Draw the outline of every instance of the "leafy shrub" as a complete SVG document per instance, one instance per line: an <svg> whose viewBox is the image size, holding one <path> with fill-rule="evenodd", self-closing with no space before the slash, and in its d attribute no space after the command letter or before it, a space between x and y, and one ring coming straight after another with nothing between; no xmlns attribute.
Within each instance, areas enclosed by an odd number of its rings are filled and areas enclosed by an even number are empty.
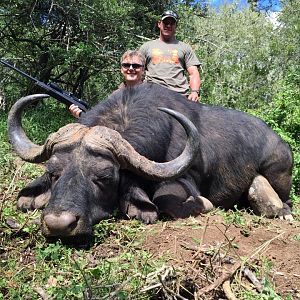
<svg viewBox="0 0 300 300"><path fill-rule="evenodd" d="M300 138L300 87L300 77L297 72L292 72L281 82L280 89L272 102L267 106L263 107L255 113L267 122L290 146L293 152L294 161L293 176L293 186L294 190L298 195L300 192L300 146L299 142Z"/></svg>

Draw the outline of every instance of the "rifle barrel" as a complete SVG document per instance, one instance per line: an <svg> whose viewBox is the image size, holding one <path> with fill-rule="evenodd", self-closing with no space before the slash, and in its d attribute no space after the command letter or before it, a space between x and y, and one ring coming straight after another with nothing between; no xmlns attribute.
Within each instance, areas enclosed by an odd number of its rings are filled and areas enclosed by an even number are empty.
<svg viewBox="0 0 300 300"><path fill-rule="evenodd" d="M86 111L89 107L88 103L82 100L77 98L73 95L65 91L55 84L51 83L47 84L33 77L12 65L6 61L1 59L0 58L0 63L14 70L25 77L31 80L40 87L44 90L52 97L65 104L69 106L69 105L74 104L78 106L81 110Z"/></svg>
<svg viewBox="0 0 300 300"><path fill-rule="evenodd" d="M22 75L36 82L37 80L37 79L33 77L19 69L9 63L8 62L1 59L0 58L0 63L1 63L6 66L16 71Z"/></svg>

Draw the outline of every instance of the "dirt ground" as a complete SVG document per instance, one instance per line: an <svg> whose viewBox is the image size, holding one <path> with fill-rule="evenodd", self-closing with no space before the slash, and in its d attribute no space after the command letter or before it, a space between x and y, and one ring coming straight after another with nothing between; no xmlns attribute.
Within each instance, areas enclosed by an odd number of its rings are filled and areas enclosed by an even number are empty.
<svg viewBox="0 0 300 300"><path fill-rule="evenodd" d="M256 219L250 216L244 222L242 226L233 224L226 225L221 215L213 215L211 216L201 216L184 220L170 221L148 226L143 248L149 251L157 258L163 256L169 258L168 264L185 270L186 276L186 281L190 281L191 290L202 290L211 284L212 292L202 299L215 299L226 298L222 293L216 294L217 289L223 285L217 280L228 274L232 292L242 286L248 290L259 290L259 284L251 282L241 271L244 267L248 267L260 282L265 277L273 285L276 293L283 297L292 296L292 299L300 299L300 221L290 222L280 220ZM195 299L190 295L189 299Z"/></svg>

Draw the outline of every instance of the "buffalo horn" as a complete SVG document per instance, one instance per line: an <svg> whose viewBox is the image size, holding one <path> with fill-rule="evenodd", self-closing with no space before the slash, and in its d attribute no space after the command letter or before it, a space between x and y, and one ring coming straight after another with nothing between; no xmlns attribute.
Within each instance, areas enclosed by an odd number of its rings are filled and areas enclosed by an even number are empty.
<svg viewBox="0 0 300 300"><path fill-rule="evenodd" d="M70 137L73 137L73 141L78 135L75 133L82 132L81 137L83 132L82 128L87 128L83 125L79 124L69 124L59 129L56 133L50 134L46 141L44 145L37 145L32 142L27 136L24 131L22 127L21 119L23 110L29 105L41 99L49 97L48 95L44 94L36 94L24 97L18 100L12 107L9 113L8 118L8 131L9 139L13 147L16 152L23 160L34 163L40 163L45 161L49 159L51 155L54 145L58 143L66 142L68 143Z"/></svg>
<svg viewBox="0 0 300 300"><path fill-rule="evenodd" d="M88 143L99 149L106 148L113 152L120 164L121 168L130 170L135 173L152 180L160 181L175 178L181 175L191 164L196 156L199 152L200 140L198 131L192 122L180 113L170 109L164 108L159 108L160 110L165 112L177 119L184 128L187 135L187 140L186 145L182 153L178 157L171 161L162 163L159 163L152 161L141 155L116 131L106 127L98 126L94 127L92 131L85 137Z"/></svg>

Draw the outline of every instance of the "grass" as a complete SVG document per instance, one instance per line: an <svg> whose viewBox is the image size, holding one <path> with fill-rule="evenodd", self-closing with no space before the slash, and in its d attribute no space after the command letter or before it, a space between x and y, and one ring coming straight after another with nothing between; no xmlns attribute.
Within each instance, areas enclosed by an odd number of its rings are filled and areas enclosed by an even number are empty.
<svg viewBox="0 0 300 300"><path fill-rule="evenodd" d="M54 243L46 243L37 226L31 224L15 230L10 229L1 221L2 232L1 239L1 258L0 265L2 272L2 278L0 282L0 299L36 299L40 299L41 292L55 299L81 299L86 292L90 295L88 299L103 297L113 292L118 299L125 299L130 295L136 295L134 299L143 299L138 293L146 275L160 266L159 262L151 261L151 255L138 247L142 234L144 226L137 221L116 223L115 220L106 220L95 226L95 242L91 249L77 249L65 246L58 241ZM114 246L106 248L100 244L103 239L110 239ZM37 212L32 212L29 220L35 220ZM115 292L116 288L120 289Z"/></svg>
<svg viewBox="0 0 300 300"><path fill-rule="evenodd" d="M36 221L40 214L38 211L27 213L15 212L15 202L7 202L3 212L0 224L1 231L0 268L2 272L0 282L0 299L55 299L168 299L166 298L154 298L160 288L152 289L143 293L140 291L159 283L158 275L166 273L167 267L170 262L169 257L164 256L159 259L155 258L147 251L143 250L144 239L149 231L146 226L135 220L126 221L111 219L102 221L94 227L95 239L93 246L89 249L77 249L65 246L58 241L54 243L47 243L42 235ZM244 299L282 299L276 293L271 283L265 279L262 292L260 294L241 288L239 277L235 276L231 286L237 286L236 295ZM214 270L221 262L219 261L221 249L211 246L208 252L200 254L203 265L195 267L209 274L212 282L219 274ZM167 283L173 291L178 291L178 286L188 286L187 282L197 281L193 274L186 273L189 267L185 268L176 267L172 272L169 271ZM248 262L252 269L256 269L259 278L267 278L272 267L271 263L261 258L257 260ZM201 228L192 219L175 222L175 228ZM232 212L222 212L225 224L232 216ZM16 228L7 225L8 216L15 221ZM249 224L249 220L235 225L242 229ZM154 274L156 279L155 283L149 284L149 278ZM236 248L233 241L228 247ZM228 254L229 250L224 248L224 252ZM202 244L198 239L197 244ZM163 221L160 226L164 226Z"/></svg>

